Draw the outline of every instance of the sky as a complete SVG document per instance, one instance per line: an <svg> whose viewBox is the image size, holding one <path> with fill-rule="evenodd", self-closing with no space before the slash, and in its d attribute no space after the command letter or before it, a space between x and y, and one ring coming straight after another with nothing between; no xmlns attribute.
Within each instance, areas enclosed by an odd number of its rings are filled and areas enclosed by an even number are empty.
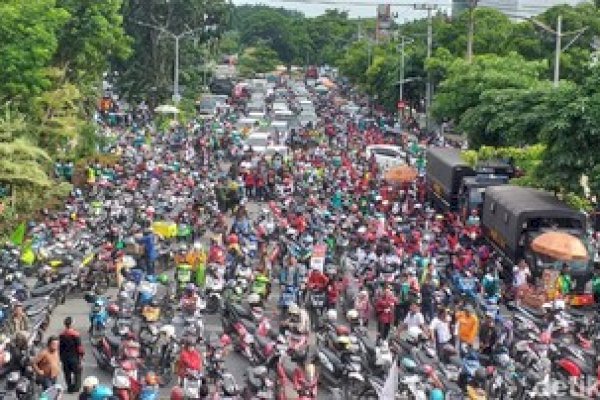
<svg viewBox="0 0 600 400"><path fill-rule="evenodd" d="M234 5L247 4L262 4L275 7L289 8L303 12L305 15L310 17L322 14L328 9L337 8L344 11L348 11L351 17L356 18L360 17L365 18L375 18L376 14L376 8L378 4L391 4L392 13L398 13L397 22L401 23L405 21L409 21L418 18L422 18L426 16L426 12L414 10L412 4L417 3L428 3L441 5L448 5L452 2L449 0L433 0L429 1L419 0L350 0L346 1L340 0L308 0L304 1L284 0L233 0Z"/></svg>

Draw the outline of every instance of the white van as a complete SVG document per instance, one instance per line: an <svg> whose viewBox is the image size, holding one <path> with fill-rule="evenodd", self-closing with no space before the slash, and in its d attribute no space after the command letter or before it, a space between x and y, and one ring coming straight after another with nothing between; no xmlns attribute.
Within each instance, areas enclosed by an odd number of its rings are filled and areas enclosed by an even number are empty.
<svg viewBox="0 0 600 400"><path fill-rule="evenodd" d="M374 154L377 165L381 168L385 170L395 166L406 164L406 158L407 154L401 147L393 145L379 144L367 146L366 151L366 157L370 158L372 154Z"/></svg>

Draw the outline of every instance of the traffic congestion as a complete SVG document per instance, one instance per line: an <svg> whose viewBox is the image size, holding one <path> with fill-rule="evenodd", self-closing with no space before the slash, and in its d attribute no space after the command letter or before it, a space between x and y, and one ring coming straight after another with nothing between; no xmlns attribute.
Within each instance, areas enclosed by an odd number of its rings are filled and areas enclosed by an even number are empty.
<svg viewBox="0 0 600 400"><path fill-rule="evenodd" d="M355 89L323 68L318 78L282 74L272 79L248 79L237 84L230 96L204 96L191 120L179 120L175 108L150 109L140 105L125 119L98 118L107 140L106 154L90 165L60 211L46 211L22 228L22 245L3 244L0 253L2 282L1 399L205 399L507 399L596 398L599 369L600 322L594 308L600 294L600 279L594 273L595 242L589 233L586 215L567 206L550 193L508 183L519 172L508 159L471 165L461 158L461 148L440 135L427 134L407 115L400 130L390 115L375 111ZM85 304L85 316L73 322L74 304ZM162 132L155 121L173 115L172 121Z"/></svg>

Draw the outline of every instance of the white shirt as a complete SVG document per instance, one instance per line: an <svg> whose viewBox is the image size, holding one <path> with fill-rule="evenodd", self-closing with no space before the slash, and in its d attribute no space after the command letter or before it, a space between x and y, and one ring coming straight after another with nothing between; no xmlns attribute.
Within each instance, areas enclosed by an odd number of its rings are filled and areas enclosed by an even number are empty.
<svg viewBox="0 0 600 400"><path fill-rule="evenodd" d="M417 312L413 314L410 311L405 318L404 320L404 324L406 324L408 329L409 328L415 327L419 328L425 324L425 321L423 316L421 312Z"/></svg>
<svg viewBox="0 0 600 400"><path fill-rule="evenodd" d="M451 339L451 334L449 324L447 321L443 321L436 317L431 321L430 328L434 332L438 342L444 344L448 343Z"/></svg>

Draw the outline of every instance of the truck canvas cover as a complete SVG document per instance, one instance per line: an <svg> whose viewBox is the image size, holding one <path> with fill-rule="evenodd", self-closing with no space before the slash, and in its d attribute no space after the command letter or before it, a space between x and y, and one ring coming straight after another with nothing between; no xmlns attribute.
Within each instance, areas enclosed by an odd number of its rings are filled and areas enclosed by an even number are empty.
<svg viewBox="0 0 600 400"><path fill-rule="evenodd" d="M508 185L487 187L483 206L482 225L486 236L508 256L514 259L517 255L519 237L525 222L532 219L541 218L570 220L583 231L585 227L585 215L578 211L571 208L549 192L530 188Z"/></svg>

